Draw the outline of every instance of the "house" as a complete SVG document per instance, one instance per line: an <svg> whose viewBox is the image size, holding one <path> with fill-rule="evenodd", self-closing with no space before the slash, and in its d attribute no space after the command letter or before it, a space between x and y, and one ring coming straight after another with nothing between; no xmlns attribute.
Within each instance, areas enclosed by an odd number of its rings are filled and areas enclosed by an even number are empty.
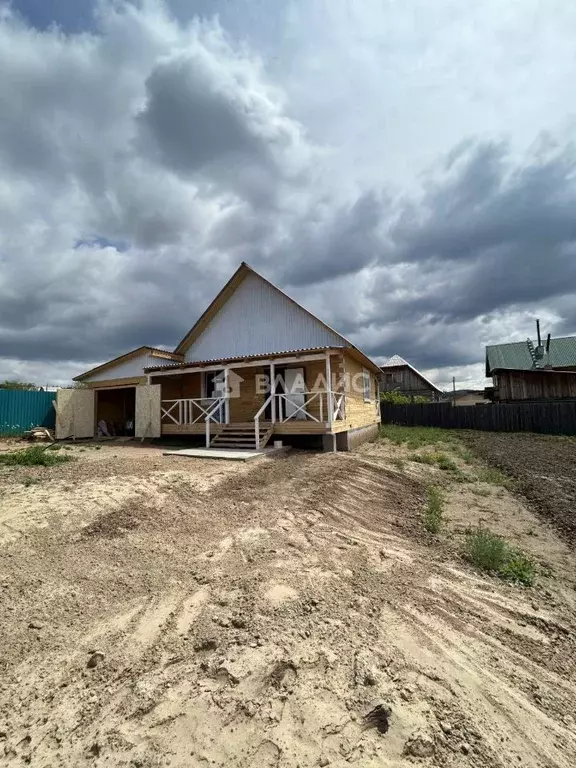
<svg viewBox="0 0 576 768"><path fill-rule="evenodd" d="M248 266L244 262L172 352L142 346L75 377L81 388L58 391L57 435L61 436L93 437L102 421L115 433L151 438L176 435L201 438L207 446L249 448L262 447L273 438L289 443L319 444L326 450L346 450L376 434L380 419L377 365L354 345Z"/></svg>
<svg viewBox="0 0 576 768"><path fill-rule="evenodd" d="M552 339L548 336L546 344L542 344L537 323L538 338L536 344L531 340L486 346L486 376L492 378L493 387L487 389L495 402L517 402L572 399L576 399L576 337L567 337Z"/></svg>
<svg viewBox="0 0 576 768"><path fill-rule="evenodd" d="M393 355L382 364L379 379L381 391L396 391L409 397L425 397L431 400L439 400L443 392L411 364L398 355Z"/></svg>
<svg viewBox="0 0 576 768"><path fill-rule="evenodd" d="M482 405L489 404L491 401L487 398L484 390L462 389L452 393L446 393L445 398L447 401L451 401L456 406Z"/></svg>

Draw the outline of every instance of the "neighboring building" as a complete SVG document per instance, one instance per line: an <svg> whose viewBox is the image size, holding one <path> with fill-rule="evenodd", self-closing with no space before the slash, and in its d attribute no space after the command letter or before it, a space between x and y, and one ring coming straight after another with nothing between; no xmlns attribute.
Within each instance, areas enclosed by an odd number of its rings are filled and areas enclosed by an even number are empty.
<svg viewBox="0 0 576 768"><path fill-rule="evenodd" d="M305 437L321 443L325 450L345 450L377 433L379 418L378 366L354 345L243 263L172 353L144 346L77 376L75 380L85 387L58 391L57 432L59 436L93 437L99 422L112 423L115 432L153 438L168 435L202 436L208 446L262 447L274 436L289 442Z"/></svg>
<svg viewBox="0 0 576 768"><path fill-rule="evenodd" d="M542 344L539 337L536 345L532 340L496 345L486 347L486 376L492 378L493 387L487 389L494 402L513 402L576 399L576 337L567 337L554 339L548 338L546 344Z"/></svg>
<svg viewBox="0 0 576 768"><path fill-rule="evenodd" d="M448 401L452 401L455 406L464 406L489 404L491 401L487 398L484 390L479 390L464 389L458 390L454 393L446 392L444 398Z"/></svg>
<svg viewBox="0 0 576 768"><path fill-rule="evenodd" d="M442 395L442 391L413 366L398 355L393 355L380 366L382 371L379 378L381 391L396 391L409 397L425 397L431 400L439 400Z"/></svg>

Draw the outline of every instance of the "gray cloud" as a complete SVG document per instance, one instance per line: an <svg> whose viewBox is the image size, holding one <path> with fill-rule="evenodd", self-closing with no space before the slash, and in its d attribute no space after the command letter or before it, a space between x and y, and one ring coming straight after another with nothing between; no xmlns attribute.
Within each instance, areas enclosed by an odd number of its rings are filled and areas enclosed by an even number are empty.
<svg viewBox="0 0 576 768"><path fill-rule="evenodd" d="M436 49L444 70L449 39L437 50L431 37L425 49L430 68L420 74L426 87L413 84L414 40L404 39L403 10L389 12L395 35L392 59L407 93L375 75L386 70L383 42L374 36L381 5L370 2L344 23L338 0L321 22L335 39L332 49L318 33L317 2L294 3L290 18L279 8L249 34L241 8L221 7L229 31L261 43L263 59L212 21L177 22L154 0L139 5L102 3L95 32L64 36L53 30L38 32L6 14L0 24L0 377L19 374L59 380L142 344L173 346L182 337L241 260L248 261L376 358L397 353L449 380L451 369L463 369L482 359L484 343L527 336L537 313L554 334L576 332L575 151L564 131L544 132L528 153L513 138L503 141L487 122L475 137L456 113L441 137L428 89ZM359 40L371 57L354 64L349 54ZM406 137L402 156L396 118L403 114ZM530 95L543 106L550 79ZM468 50L451 51L465 66ZM482 74L483 104L490 85ZM564 51L559 20L557 50ZM295 30L292 18L308 20ZM471 97L467 107L480 120ZM294 36L278 34L285 24ZM411 165L418 149L420 167Z"/></svg>

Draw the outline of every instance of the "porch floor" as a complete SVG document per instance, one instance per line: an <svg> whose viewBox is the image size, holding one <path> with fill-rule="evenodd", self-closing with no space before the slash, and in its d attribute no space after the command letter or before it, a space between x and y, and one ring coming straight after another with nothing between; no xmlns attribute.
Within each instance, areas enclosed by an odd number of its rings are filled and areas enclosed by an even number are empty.
<svg viewBox="0 0 576 768"><path fill-rule="evenodd" d="M209 448L191 448L176 450L164 451L162 455L171 455L194 458L202 458L217 459L237 461L250 461L265 456L284 453L289 450L289 446L276 447L272 446L256 450L227 449Z"/></svg>

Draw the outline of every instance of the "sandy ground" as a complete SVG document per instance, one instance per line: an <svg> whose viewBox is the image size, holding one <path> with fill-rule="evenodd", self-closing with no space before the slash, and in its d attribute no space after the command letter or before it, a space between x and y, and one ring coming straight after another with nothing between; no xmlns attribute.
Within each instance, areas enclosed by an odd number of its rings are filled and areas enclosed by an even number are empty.
<svg viewBox="0 0 576 768"><path fill-rule="evenodd" d="M501 487L449 481L439 470L409 462L400 470L391 460L406 454L405 448L371 443L355 454L293 454L246 464L165 458L155 449L107 446L98 451L73 449L79 461L58 467L0 469L0 673L0 763L4 765L75 766L297 767L320 766L491 766L573 767L576 750L576 604L574 555L556 533ZM535 588L524 588L481 575L466 565L459 555L464 529L482 519L533 554L542 567ZM445 483L449 499L446 531L435 538L422 529L422 511L429 482Z"/></svg>

